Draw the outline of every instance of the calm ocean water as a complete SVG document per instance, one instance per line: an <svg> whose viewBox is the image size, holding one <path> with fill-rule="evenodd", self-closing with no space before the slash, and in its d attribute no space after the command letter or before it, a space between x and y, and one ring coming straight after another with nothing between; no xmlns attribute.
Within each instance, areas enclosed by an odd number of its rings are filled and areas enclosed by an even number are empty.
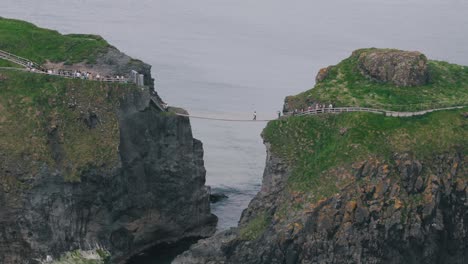
<svg viewBox="0 0 468 264"><path fill-rule="evenodd" d="M44 0L1 0L0 16L28 20L40 26L56 29L63 33L88 33L101 35L112 44L131 56L139 58L152 65L158 91L169 104L185 107L191 114L251 119L253 110L257 111L259 119L274 117L277 110L281 109L284 97L313 87L316 72L322 67L337 63L356 49L366 47L386 47L421 51L430 58L468 65L468 0L337 0L321 1L299 0L294 1L274 0L184 0ZM208 185L216 192L225 192L230 198L214 206L213 211L220 219L219 230L236 225L242 211L260 187L266 152L260 135L265 123L229 123L192 119L194 136L204 141Z"/></svg>

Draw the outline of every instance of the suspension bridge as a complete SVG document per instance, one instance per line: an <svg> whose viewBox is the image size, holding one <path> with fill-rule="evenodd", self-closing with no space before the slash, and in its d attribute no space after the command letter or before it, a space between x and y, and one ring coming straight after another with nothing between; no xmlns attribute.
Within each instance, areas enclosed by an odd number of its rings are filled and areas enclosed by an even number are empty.
<svg viewBox="0 0 468 264"><path fill-rule="evenodd" d="M286 113L279 119L293 116L301 116L327 114L334 114L354 112L365 112L377 114L382 114L386 116L399 117L407 117L418 116L437 111L460 109L467 107L467 105L457 105L459 106L454 106L428 109L417 111L404 112L380 109L361 107L341 107L321 108L311 109L295 113L291 112ZM2 50L0 50L0 58L22 66L23 68L0 67L6 69L11 69L34 72L35 73L60 76L66 78L80 78L75 75L64 71L62 72L53 72L42 67L30 60L10 53ZM112 82L123 83L131 82L141 86L144 86L142 75L133 70L129 78L123 78L107 77L88 79L91 81ZM203 116L180 113L175 113L176 115L191 118L217 121L238 122L267 122L277 119L235 119ZM162 111L167 111L168 109L167 105L155 91L151 91L150 96L151 101L156 107Z"/></svg>

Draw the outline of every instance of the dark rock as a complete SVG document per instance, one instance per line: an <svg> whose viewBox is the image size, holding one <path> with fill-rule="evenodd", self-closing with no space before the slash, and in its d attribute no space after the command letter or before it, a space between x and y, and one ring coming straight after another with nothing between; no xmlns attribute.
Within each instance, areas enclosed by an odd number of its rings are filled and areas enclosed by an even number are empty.
<svg viewBox="0 0 468 264"><path fill-rule="evenodd" d="M107 75L111 76L120 75L128 76L132 70L134 70L144 75L144 84L152 88L154 85L154 80L151 76L151 66L139 60L134 59L125 54L121 52L117 49L113 47L109 47L106 52L99 55L96 61L91 65L87 66L91 67L102 74L100 75Z"/></svg>
<svg viewBox="0 0 468 264"><path fill-rule="evenodd" d="M57 257L65 252L77 249L87 249L99 245L109 250L115 263L122 261L149 246L162 243L173 242L189 237L206 237L214 233L217 219L210 213L209 188L205 185L205 173L202 142L193 138L189 118L164 114L149 105L149 91L135 91L125 97L116 111L120 132L119 163L101 167L89 167L81 172L79 182L71 182L64 179L64 170L70 161L61 155L60 141L63 135L57 132L60 123L50 125L49 134L49 145L53 150L58 166L43 164L39 171L29 171L27 166L16 166L20 161L6 163L4 158L0 159L0 209L0 263L35 263L32 259L44 259L47 254ZM91 127L96 124L91 113L89 123Z"/></svg>
<svg viewBox="0 0 468 264"><path fill-rule="evenodd" d="M348 130L348 128L344 127L342 127L342 129L341 127L339 132L341 136L342 134L342 136L346 134Z"/></svg>
<svg viewBox="0 0 468 264"><path fill-rule="evenodd" d="M242 240L242 237L235 233L217 235L194 246L175 260L174 264L209 263L373 263L379 264L392 263L455 263L459 264L466 263L468 243L468 208L465 203L467 195L466 164L458 153L453 155L445 154L424 162L412 159L409 154L395 155L392 161L386 163L370 160L360 165L359 186L352 184L341 190L339 194L317 202L311 209L279 221L272 221L260 237L250 241ZM255 212L271 212L286 205L291 198L284 186L284 180L288 178L289 170L279 169L282 162L269 153L264 178L264 187L245 211L239 227L241 229L255 216ZM377 167L382 171L396 173L395 177L375 178L373 173ZM272 186L274 178L283 179L276 181L276 188ZM456 163L458 170L452 170ZM283 178L279 175L283 170Z"/></svg>
<svg viewBox="0 0 468 264"><path fill-rule="evenodd" d="M416 192L420 192L422 191L424 186L423 187L424 182L422 178L422 177L419 176L416 180L415 184L414 188L415 187Z"/></svg>
<svg viewBox="0 0 468 264"><path fill-rule="evenodd" d="M418 86L427 84L429 76L427 66L427 60L426 56L419 52L415 52L394 50L389 50L372 49L364 51L361 50L354 53L358 55L358 65L363 75L380 82L391 83L397 86Z"/></svg>
<svg viewBox="0 0 468 264"><path fill-rule="evenodd" d="M316 79L316 83L320 83L321 82L328 77L329 73L329 72L332 68L334 66L330 66L325 68L320 69L318 73L317 74Z"/></svg>
<svg viewBox="0 0 468 264"><path fill-rule="evenodd" d="M224 194L220 193L212 193L214 194L210 194L210 201L211 203L215 203L220 202L220 201L228 198L228 196Z"/></svg>
<svg viewBox="0 0 468 264"><path fill-rule="evenodd" d="M83 121L89 129L94 129L100 122L99 118L97 114L91 111L89 111L87 115L83 115L82 118Z"/></svg>

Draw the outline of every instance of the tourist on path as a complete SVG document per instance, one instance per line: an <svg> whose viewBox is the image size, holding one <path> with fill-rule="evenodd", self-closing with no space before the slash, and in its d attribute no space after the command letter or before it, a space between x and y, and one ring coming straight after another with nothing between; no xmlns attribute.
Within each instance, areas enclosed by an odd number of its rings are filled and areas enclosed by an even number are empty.
<svg viewBox="0 0 468 264"><path fill-rule="evenodd" d="M256 111L254 111L253 116L253 120L255 121L257 117Z"/></svg>

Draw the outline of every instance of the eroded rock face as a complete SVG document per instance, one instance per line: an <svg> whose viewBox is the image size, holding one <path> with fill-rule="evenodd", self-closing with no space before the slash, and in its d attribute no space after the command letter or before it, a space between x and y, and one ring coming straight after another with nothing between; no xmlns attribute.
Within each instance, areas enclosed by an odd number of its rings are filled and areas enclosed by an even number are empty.
<svg viewBox="0 0 468 264"><path fill-rule="evenodd" d="M283 221L272 216L286 201L298 198L284 190L275 195L276 201L270 204L266 198L263 209L258 200L245 211L266 211L272 215L271 222L258 238L250 241L244 240L237 229L230 230L201 241L176 259L175 264L228 263L385 263L466 263L468 256L468 203L467 158L460 153L435 155L432 160L422 161L414 159L408 154L394 155L392 162L376 161L369 161L359 164L352 174L361 183L349 185L333 196L320 201L301 211ZM268 197L268 193L263 193L256 197Z"/></svg>
<svg viewBox="0 0 468 264"><path fill-rule="evenodd" d="M328 77L329 73L329 72L333 66L331 66L324 68L320 69L316 76L316 83L320 83L321 82Z"/></svg>
<svg viewBox="0 0 468 264"><path fill-rule="evenodd" d="M419 52L391 50L372 49L368 51L358 51L359 60L358 67L363 75L380 82L391 83L397 86L417 86L427 84L428 78L427 59L425 55Z"/></svg>
<svg viewBox="0 0 468 264"><path fill-rule="evenodd" d="M127 95L117 111L120 129L120 164L115 167L90 167L81 173L80 182L69 182L65 180L60 169L45 165L37 172L28 171L23 167L16 164L1 164L0 191L0 263L34 263L48 255L56 257L67 251L91 248L98 244L111 252L114 262L119 262L148 246L168 241L173 242L186 237L207 237L215 231L216 217L210 213L209 190L205 185L205 173L202 143L193 138L188 118L162 113L149 105L149 92L135 92Z"/></svg>

